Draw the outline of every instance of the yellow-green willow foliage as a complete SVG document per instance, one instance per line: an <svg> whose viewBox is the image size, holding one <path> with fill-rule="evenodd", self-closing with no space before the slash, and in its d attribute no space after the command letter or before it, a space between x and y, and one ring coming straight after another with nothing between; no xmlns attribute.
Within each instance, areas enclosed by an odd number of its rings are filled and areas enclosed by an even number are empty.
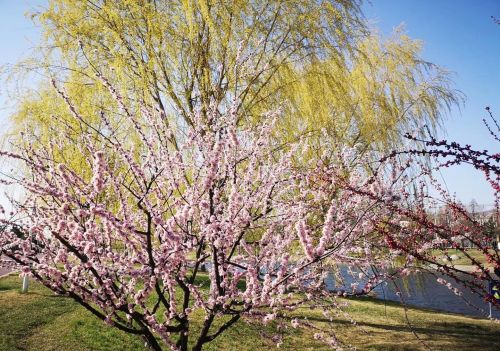
<svg viewBox="0 0 500 351"><path fill-rule="evenodd" d="M78 113L85 117L84 121L79 121L72 117L68 106L52 86L47 86L46 82L41 83L38 89L31 89L21 98L21 102L16 111L11 117L15 127L10 133L16 143L32 144L34 147L41 146L50 148L55 161L63 161L75 169L80 169L81 157L90 157L88 150L82 150L79 146L79 139L84 131L95 130L103 130L104 126L97 124L101 112L117 109L113 106L102 85L94 84L91 90L87 88L80 74L72 74L67 76L71 79L71 84L65 84L65 93L71 97L72 102L76 107ZM55 145L50 145L52 137L63 131L68 134L68 142L62 149ZM113 111L115 123L119 123L118 114ZM83 169L82 177L91 177ZM27 139L26 135L36 139ZM106 106L104 111L102 106Z"/></svg>
<svg viewBox="0 0 500 351"><path fill-rule="evenodd" d="M372 35L359 39L356 46L358 51L345 64L334 59L314 59L300 66L288 65L275 76L271 85L279 87L282 82L291 82L279 89L278 98L289 103L283 127L287 135L293 135L299 131L313 130L319 128L325 128L330 136L338 140L339 144L360 144L383 151L399 143L405 132L424 132L427 126L431 131L439 126L444 114L455 104L459 103L462 94L452 89L448 73L437 66L420 59L421 42L411 39L398 31L390 38L384 41L378 36Z"/></svg>
<svg viewBox="0 0 500 351"><path fill-rule="evenodd" d="M424 124L435 125L439 122L443 109L456 101L456 95L449 87L446 75L437 68L422 61L419 56L420 44L399 34L385 43L367 30L357 0L152 0L49 0L47 7L32 16L42 25L44 32L44 54L36 68L55 78L59 85L64 87L77 109L92 126L93 116L105 112L125 136L130 131L119 111L111 102L109 94L96 77L96 73L103 74L124 96L131 111L136 111L141 103L152 104L168 116L166 122L180 127L192 123L190 116L196 110L203 110L213 100L233 99L235 93L242 104L242 123L259 123L262 112L282 106L285 112L277 134L284 139L306 132L324 129L341 143L363 142L367 147L385 147L401 141L401 132ZM16 125L37 126L43 141L59 128L86 128L61 123L69 113L50 88L42 88L38 97L26 96L15 116ZM250 53L249 60L256 73L237 79L234 72L235 61Z"/></svg>

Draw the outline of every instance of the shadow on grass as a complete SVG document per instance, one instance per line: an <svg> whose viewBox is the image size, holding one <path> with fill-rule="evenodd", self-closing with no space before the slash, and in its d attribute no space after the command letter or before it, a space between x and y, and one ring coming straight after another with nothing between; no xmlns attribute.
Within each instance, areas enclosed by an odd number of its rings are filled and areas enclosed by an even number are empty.
<svg viewBox="0 0 500 351"><path fill-rule="evenodd" d="M38 345L38 350L75 349L79 347L86 350L143 350L140 340L129 338L106 326L96 318L76 305L71 299L53 294L41 286L33 284L28 295L36 298L23 301L17 305L8 294L0 308L0 350L37 350L34 345ZM391 310L386 320L383 311L384 306L402 309L402 305L396 302L380 300L372 298L348 299L353 302L351 312L358 326L367 329L368 333L365 337L348 320L335 319L332 326L344 335L346 341L352 340L359 350L419 350L423 349L404 322L402 310ZM460 319L458 315L439 314L432 320L435 311L410 308L412 314L409 321L414 322L413 330L431 344L433 350L475 351L484 350L500 350L499 325L475 319ZM267 327L238 324L236 328L230 330L215 343L206 348L210 350L267 350L275 345L260 333L264 330L270 335L279 332ZM312 348L312 336L306 333L302 334L290 329L289 340L282 346L283 350L327 350L321 346ZM0 279L0 290L13 292L12 298L22 296L14 293L20 289L20 277L9 277L7 280ZM306 315L310 322L329 323L318 311ZM208 277L202 275L197 280L197 284L209 285ZM373 320L363 321L363 316L369 317ZM41 347L40 343L45 343L48 347Z"/></svg>

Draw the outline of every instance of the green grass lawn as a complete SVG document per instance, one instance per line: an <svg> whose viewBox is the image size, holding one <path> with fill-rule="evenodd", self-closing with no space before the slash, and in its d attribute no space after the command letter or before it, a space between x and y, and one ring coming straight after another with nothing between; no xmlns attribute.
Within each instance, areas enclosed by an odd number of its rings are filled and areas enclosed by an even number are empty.
<svg viewBox="0 0 500 351"><path fill-rule="evenodd" d="M21 279L15 275L0 280L0 350L53 351L115 350L132 351L145 350L141 340L109 327L72 301L66 298L56 296L40 285L32 283L28 294L19 294ZM404 317L403 308L397 304L367 299L350 301L349 313L358 322L356 327L344 318L340 317L334 321L333 327L340 339L348 342L360 350L425 350L424 346L417 340L408 327ZM408 309L408 317L417 333L433 350L500 350L500 324L490 321L418 309ZM263 327L241 322L206 347L207 350L266 350L276 347L270 337L278 332L274 324ZM289 328L282 332L284 342L280 350L327 350L320 342L313 340L311 332ZM305 310L300 312L319 325L326 325L322 313L317 310Z"/></svg>
<svg viewBox="0 0 500 351"><path fill-rule="evenodd" d="M450 258L454 254L459 257L458 260L449 261L448 264L459 265L471 265L472 263L470 259L464 255L461 251L454 249L450 249L446 250L433 250L432 255L436 256L441 263L445 262L442 259L446 257L445 251ZM485 266L491 266L491 264L486 263L486 259L482 251L475 249L466 249L467 254ZM495 250L491 249L490 251L493 255L494 251Z"/></svg>

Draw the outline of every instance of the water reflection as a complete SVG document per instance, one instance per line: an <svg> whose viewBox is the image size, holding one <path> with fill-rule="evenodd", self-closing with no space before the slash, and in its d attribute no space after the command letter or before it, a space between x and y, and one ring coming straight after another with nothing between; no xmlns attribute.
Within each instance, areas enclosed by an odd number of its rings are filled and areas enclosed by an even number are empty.
<svg viewBox="0 0 500 351"><path fill-rule="evenodd" d="M446 312L456 313L473 316L486 317L489 315L489 305L479 296L473 293L468 289L454 282L443 275L438 273L418 272L405 277L400 277L394 280L395 285L390 282L381 285L377 287L373 291L377 298L398 302L404 301L407 305L438 310ZM351 282L360 281L358 277L354 278L348 272L347 267L340 267L340 274L343 281L340 283L335 281L333 272L329 274L326 280L327 288L332 290L335 288L351 291ZM448 287L437 282L440 277L450 282L453 288L457 288L462 292L462 296L455 295ZM494 318L500 318L500 310L493 307L492 314ZM398 288L401 292L401 297L397 295Z"/></svg>
<svg viewBox="0 0 500 351"><path fill-rule="evenodd" d="M377 286L372 292L377 298L397 302L403 302L410 306L432 309L447 312L479 317L487 318L489 314L489 304L481 297L442 274L438 273L431 273L424 271L412 273L410 276L394 278L394 283L390 282ZM349 272L348 266L341 266L336 268L341 281L335 278L332 272L329 273L325 281L327 289L334 290L335 288L338 290L352 291L351 283L360 283L361 287L366 281L360 279L357 272ZM457 296L445 285L438 283L437 278L443 278L452 285L452 289L457 288L463 295ZM492 317L500 319L500 310L492 306ZM206 263L205 268L211 270L211 263ZM396 293L401 290L401 297ZM260 272L263 277L265 270Z"/></svg>

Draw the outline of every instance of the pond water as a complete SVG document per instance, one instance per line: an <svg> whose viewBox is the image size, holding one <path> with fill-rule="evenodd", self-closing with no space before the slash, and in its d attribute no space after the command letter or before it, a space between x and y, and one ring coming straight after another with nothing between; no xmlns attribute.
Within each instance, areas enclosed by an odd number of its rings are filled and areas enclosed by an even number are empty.
<svg viewBox="0 0 500 351"><path fill-rule="evenodd" d="M436 272L432 273L425 271L412 273L408 276L394 279L394 283L390 282L385 283L378 286L372 291L376 298L391 301L402 303L404 302L406 305L477 317L488 318L490 310L488 303L483 300L483 297L479 296L468 289L458 284L451 279L444 275ZM340 266L340 271L343 282L340 284L335 282L334 275L330 272L325 281L327 289L342 289L346 291L352 291L351 283L356 282L363 282L358 277L354 278L348 271L348 266ZM462 294L458 296L446 286L438 283L437 278L443 278L452 285L452 288L457 288ZM500 309L492 307L492 317L500 319ZM211 270L211 264L207 263L206 268ZM401 292L401 296L397 295L398 288Z"/></svg>
<svg viewBox="0 0 500 351"><path fill-rule="evenodd" d="M454 282L445 276L438 273L418 272L405 277L396 278L393 284L389 282L376 287L373 292L377 298L398 302L403 302L410 306L422 307L441 311L461 314L486 318L489 314L489 304L484 301L482 297L472 293L470 290ZM355 280L347 272L347 268L341 268L342 276L344 280L343 285L334 282L333 274L330 274L326 280L327 287L333 289L337 284L337 288L344 288L351 291L350 284ZM448 281L462 292L462 296L457 296L447 287L437 282L439 276ZM492 306L492 316L496 318L500 318L500 310ZM401 291L401 297L397 295L398 288Z"/></svg>

